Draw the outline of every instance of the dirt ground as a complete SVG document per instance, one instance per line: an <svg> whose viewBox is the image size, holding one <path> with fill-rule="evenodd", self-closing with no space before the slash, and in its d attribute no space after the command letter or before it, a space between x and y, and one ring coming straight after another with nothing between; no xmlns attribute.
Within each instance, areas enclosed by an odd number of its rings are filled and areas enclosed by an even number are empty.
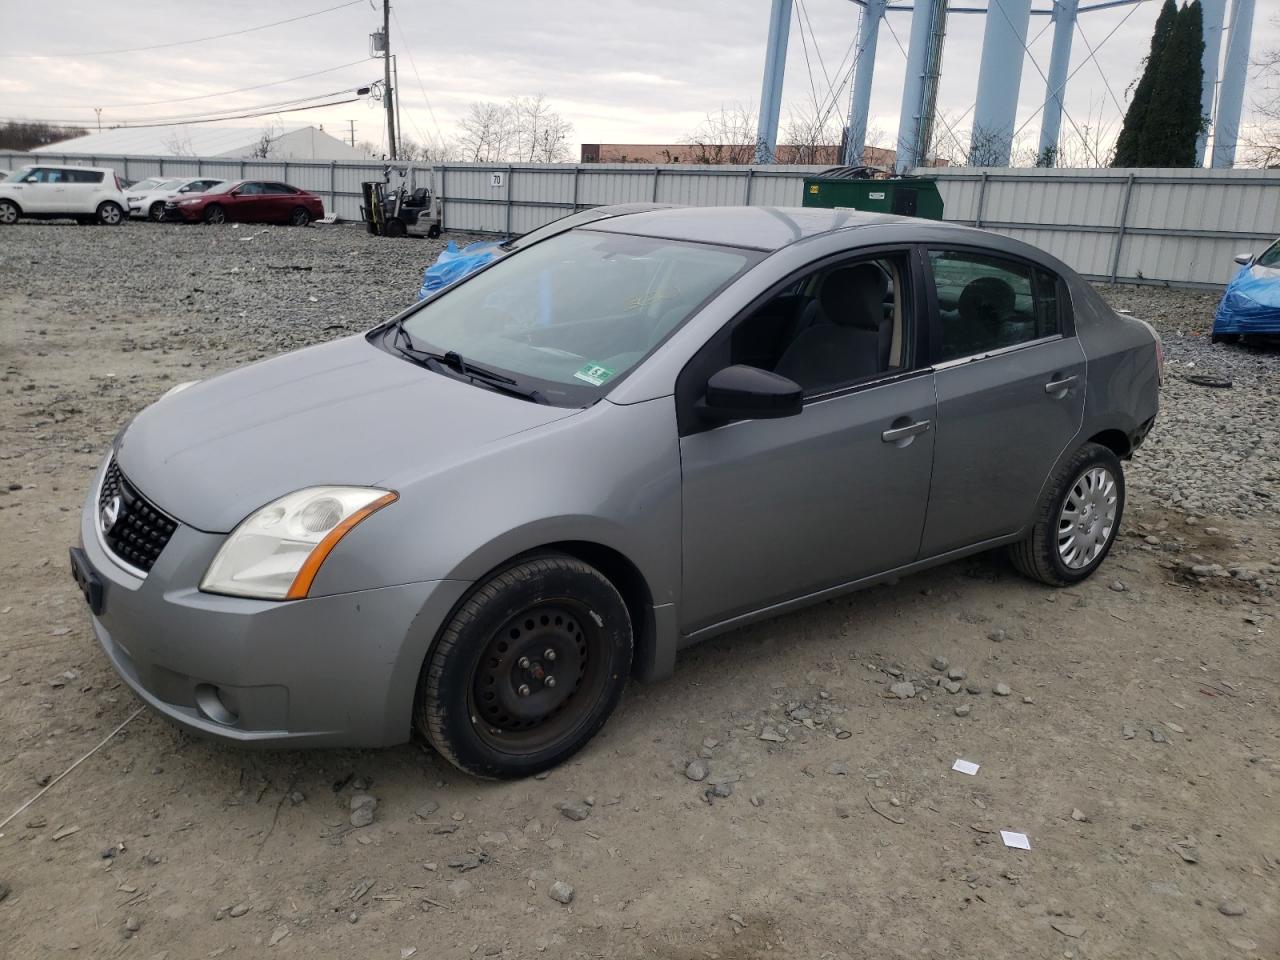
<svg viewBox="0 0 1280 960"><path fill-rule="evenodd" d="M1280 958L1280 663L1273 591L1280 565L1276 514L1189 516L1166 506L1135 469L1123 537L1098 575L1078 588L1056 592L1020 579L1000 556L981 556L737 632L685 652L670 680L632 687L603 733L575 759L544 778L500 785L467 779L417 743L385 751L251 752L190 738L147 710L0 830L0 958L88 957L583 958ZM370 324L412 296L431 248L335 228L259 233L270 254L229 243L230 229L129 225L105 240L103 228L21 225L0 237L0 820L9 816L140 708L96 645L66 561L90 475L120 424L170 386L272 350L253 338L255 303L295 304L301 343ZM235 286L228 265L315 256L333 242L350 264L313 303L323 267L265 271ZM379 798L373 825L352 829L349 802L357 787ZM967 672L958 695L932 685L938 655ZM1212 308L1212 298L1145 292L1192 313ZM907 701L885 696L901 672L923 692ZM693 783L684 769L703 750L712 775ZM153 264L171 256L172 281L148 283ZM562 801L591 803L583 821L561 816ZM1026 833L1031 850L1006 848L1000 830ZM84 267L88 244L111 244L109 257ZM570 906L548 896L555 880L575 888ZM981 765L974 777L950 769L958 757ZM1275 400L1275 365L1257 395ZM732 783L728 798L706 798L712 783ZM1232 390L1208 399L1231 415ZM364 288L378 278L376 307Z"/></svg>

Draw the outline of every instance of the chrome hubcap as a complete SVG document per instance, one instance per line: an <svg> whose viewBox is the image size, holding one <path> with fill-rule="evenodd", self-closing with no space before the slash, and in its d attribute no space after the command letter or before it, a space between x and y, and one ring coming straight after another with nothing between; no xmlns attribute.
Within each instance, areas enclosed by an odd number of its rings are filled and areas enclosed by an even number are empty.
<svg viewBox="0 0 1280 960"><path fill-rule="evenodd" d="M1103 467L1091 467L1076 479L1065 500L1059 517L1057 542L1060 556L1066 566L1073 569L1086 567L1095 560L1111 539L1115 529L1118 498L1117 483L1110 471Z"/></svg>

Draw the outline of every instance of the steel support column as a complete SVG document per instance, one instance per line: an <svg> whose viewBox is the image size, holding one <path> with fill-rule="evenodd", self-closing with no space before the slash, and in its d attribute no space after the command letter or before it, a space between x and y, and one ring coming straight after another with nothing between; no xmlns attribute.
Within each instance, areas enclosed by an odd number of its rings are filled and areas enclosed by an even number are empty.
<svg viewBox="0 0 1280 960"><path fill-rule="evenodd" d="M851 94L847 136L843 164L852 166L863 163L869 108L880 24L888 0L866 0L860 22L855 55L855 71Z"/></svg>
<svg viewBox="0 0 1280 960"><path fill-rule="evenodd" d="M1240 118L1249 61L1249 53L1255 0L1233 0L1227 42L1227 52L1218 99L1212 159L1212 168L1231 168L1234 164L1238 139Z"/></svg>
<svg viewBox="0 0 1280 960"><path fill-rule="evenodd" d="M903 172L920 165L926 158L930 148L947 13L946 0L916 0L913 12L896 148L895 170Z"/></svg>
<svg viewBox="0 0 1280 960"><path fill-rule="evenodd" d="M1056 164L1069 64L1079 0L1056 0L1053 9L1054 30L1038 150L1039 158L1052 158Z"/></svg>
<svg viewBox="0 0 1280 960"><path fill-rule="evenodd" d="M755 163L774 163L790 23L792 13L792 0L772 0L769 30L759 115L755 157Z"/></svg>
<svg viewBox="0 0 1280 960"><path fill-rule="evenodd" d="M1009 162L1031 4L1031 0L989 0L980 66L971 143L970 165L1007 167Z"/></svg>
<svg viewBox="0 0 1280 960"><path fill-rule="evenodd" d="M1202 58L1201 114L1206 122L1196 141L1196 167L1202 167L1204 163L1207 139L1212 122L1217 82L1223 24L1226 4L1225 0L1201 0L1203 23L1204 48Z"/></svg>

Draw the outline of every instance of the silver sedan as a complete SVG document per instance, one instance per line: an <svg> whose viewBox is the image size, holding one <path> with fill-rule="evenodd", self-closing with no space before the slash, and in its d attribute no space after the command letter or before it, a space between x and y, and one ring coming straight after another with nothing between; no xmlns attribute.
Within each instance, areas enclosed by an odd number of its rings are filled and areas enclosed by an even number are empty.
<svg viewBox="0 0 1280 960"><path fill-rule="evenodd" d="M979 551L1007 547L1021 572L1053 587L1078 583L1101 566L1121 524L1125 495L1123 466L1154 424L1162 366L1159 340L1144 322L1114 314L1088 284L1059 261L1021 242L956 225L819 209L683 208L638 212L577 226L523 247L368 332L272 359L178 390L141 412L118 436L88 492L72 562L105 654L144 702L186 728L234 742L280 745L391 745L418 733L458 767L484 777L524 777L558 763L586 744L615 708L629 676L651 681L672 672L678 649L724 631Z"/></svg>

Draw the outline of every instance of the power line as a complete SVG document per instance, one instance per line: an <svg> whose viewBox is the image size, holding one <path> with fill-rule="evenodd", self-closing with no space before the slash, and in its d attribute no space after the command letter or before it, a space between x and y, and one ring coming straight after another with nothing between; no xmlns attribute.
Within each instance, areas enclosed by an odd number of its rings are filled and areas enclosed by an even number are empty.
<svg viewBox="0 0 1280 960"><path fill-rule="evenodd" d="M348 0L348 2L297 16L225 33L204 37L174 41L137 47L67 53L39 54L15 53L1 53L0 58L17 59L38 59L71 58L141 52L169 48L227 38L299 21L348 7L364 4L365 0Z"/></svg>
<svg viewBox="0 0 1280 960"><path fill-rule="evenodd" d="M344 104L363 99L359 94L348 99L316 104L309 101L340 96L353 92L351 88L322 94L254 106L243 113L211 115L207 113L132 121L123 121L110 124L107 129L131 129L217 122L224 120L266 116L278 113L286 113ZM89 125L96 122L85 120L59 120L49 122L59 125ZM11 122L29 122L25 120L14 120Z"/></svg>
<svg viewBox="0 0 1280 960"><path fill-rule="evenodd" d="M367 62L375 58L367 57L356 61L318 71L274 81L212 93L164 100L99 105L62 103L58 104L23 104L34 108L59 107L73 107L89 109L116 109L190 102L198 100L230 95L311 78L331 73Z"/></svg>
<svg viewBox="0 0 1280 960"><path fill-rule="evenodd" d="M416 79L433 124L438 140L439 147L443 150L445 141L423 82L418 70L414 57L406 39L407 35L399 18L396 9L392 7L391 12L401 36L401 40L409 59ZM415 129L418 129L415 120L414 122ZM426 136L423 140L430 140ZM421 129L418 135L422 135Z"/></svg>

